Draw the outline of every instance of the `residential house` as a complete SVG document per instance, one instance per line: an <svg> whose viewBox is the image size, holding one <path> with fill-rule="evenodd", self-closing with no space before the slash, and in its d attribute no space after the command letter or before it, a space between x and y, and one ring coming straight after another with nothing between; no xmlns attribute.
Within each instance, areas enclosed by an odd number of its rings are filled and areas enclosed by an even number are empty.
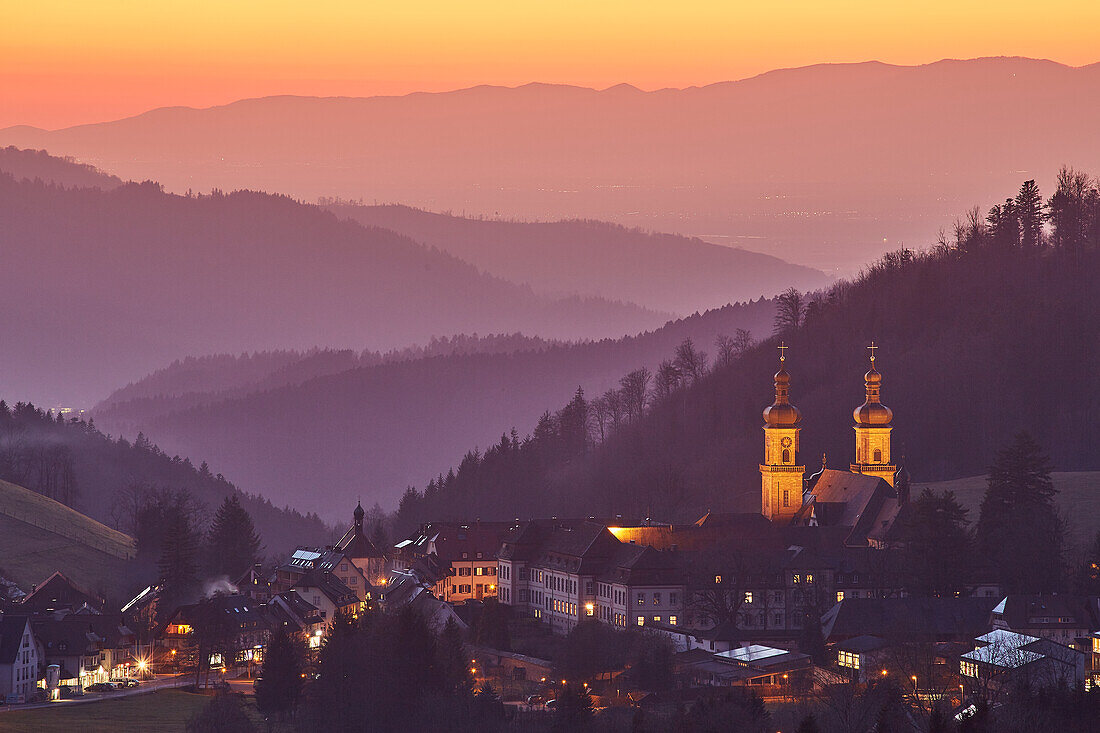
<svg viewBox="0 0 1100 733"><path fill-rule="evenodd" d="M20 607L20 613L37 614L49 614L61 611L102 613L105 609L105 600L97 595L79 587L59 571L56 571L41 583L35 585L30 593L23 598Z"/></svg>
<svg viewBox="0 0 1100 733"><path fill-rule="evenodd" d="M28 701L36 686L39 678L39 664L38 647L29 617L10 613L0 617L0 699L9 703L19 703Z"/></svg>
<svg viewBox="0 0 1100 733"><path fill-rule="evenodd" d="M338 613L356 617L360 609L361 602L358 594L334 573L315 568L303 575L294 585L292 589L303 599L317 609L326 628L332 623Z"/></svg>
<svg viewBox="0 0 1100 733"><path fill-rule="evenodd" d="M515 523L477 521L472 523L434 522L421 526L417 532L394 546L393 569L407 572L415 567L422 580L432 576L432 592L439 599L452 603L460 603L470 599L479 600L498 596L498 565L496 556L504 538Z"/></svg>
<svg viewBox="0 0 1100 733"><path fill-rule="evenodd" d="M136 672L135 650L137 641L135 635L124 622L121 614L72 613L61 617L51 616L32 617L31 622L39 648L39 658L43 666L58 665L60 669L60 685L84 688L94 683L133 676Z"/></svg>
<svg viewBox="0 0 1100 733"><path fill-rule="evenodd" d="M1019 633L1001 628L997 628L976 638L974 650L961 655L959 659L959 672L973 691L994 694L1022 683L1030 688L1075 688L1086 681L1086 654L1072 647L1063 645L1050 639Z"/></svg>

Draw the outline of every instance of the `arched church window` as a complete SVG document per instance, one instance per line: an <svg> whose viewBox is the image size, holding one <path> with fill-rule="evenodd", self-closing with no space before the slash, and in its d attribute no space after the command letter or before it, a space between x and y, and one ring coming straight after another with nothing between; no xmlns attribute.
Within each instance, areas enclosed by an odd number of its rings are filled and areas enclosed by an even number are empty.
<svg viewBox="0 0 1100 733"><path fill-rule="evenodd" d="M782 452L782 463L790 463L790 450L785 448Z"/></svg>
<svg viewBox="0 0 1100 733"><path fill-rule="evenodd" d="M875 449L873 453L873 463L882 463L882 453L881 449Z"/></svg>

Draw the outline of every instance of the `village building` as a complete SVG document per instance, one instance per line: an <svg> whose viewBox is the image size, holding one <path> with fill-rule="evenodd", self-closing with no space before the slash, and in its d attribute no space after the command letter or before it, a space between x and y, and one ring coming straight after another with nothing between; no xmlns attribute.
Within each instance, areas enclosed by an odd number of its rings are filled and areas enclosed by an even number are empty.
<svg viewBox="0 0 1100 733"><path fill-rule="evenodd" d="M296 587L303 577L315 570L332 575L353 591L361 602L380 601L381 591L386 582L387 568L387 557L363 533L364 512L360 503L353 512L353 523L337 544L331 547L313 547L299 546L292 554L289 560L277 567L267 589L269 594L281 593Z"/></svg>
<svg viewBox="0 0 1100 733"><path fill-rule="evenodd" d="M358 615L361 605L359 595L336 575L319 567L311 570L301 577L292 588L299 596L318 610L321 620L327 628L339 614L353 617Z"/></svg>
<svg viewBox="0 0 1100 733"><path fill-rule="evenodd" d="M405 572L415 568L420 580L431 580L433 594L439 599L452 603L459 603L469 600L480 600L498 595L498 565L496 556L503 540L513 523L476 521L469 524L446 522L433 522L421 526L417 532L394 545L393 570Z"/></svg>
<svg viewBox="0 0 1100 733"><path fill-rule="evenodd" d="M80 588L59 571L55 572L42 582L33 586L32 591L22 599L19 609L21 613L36 614L50 614L63 611L100 613L105 610L106 604L104 599L84 589Z"/></svg>
<svg viewBox="0 0 1100 733"><path fill-rule="evenodd" d="M38 648L29 616L9 614L0 617L0 695L6 703L13 704L29 701L37 685L39 677L39 661Z"/></svg>
<svg viewBox="0 0 1100 733"><path fill-rule="evenodd" d="M72 613L61 617L51 616L31 617L31 623L38 646L38 655L43 668L56 664L60 671L59 684L71 687L87 688L91 684L135 676L137 672L134 656L137 640L133 632L125 625L121 614Z"/></svg>
<svg viewBox="0 0 1100 733"><path fill-rule="evenodd" d="M1019 633L1001 628L997 628L976 638L974 650L961 655L959 661L959 672L971 687L986 694L995 693L1021 685L1031 689L1077 688L1086 681L1086 654L1074 648L1060 644L1049 639Z"/></svg>

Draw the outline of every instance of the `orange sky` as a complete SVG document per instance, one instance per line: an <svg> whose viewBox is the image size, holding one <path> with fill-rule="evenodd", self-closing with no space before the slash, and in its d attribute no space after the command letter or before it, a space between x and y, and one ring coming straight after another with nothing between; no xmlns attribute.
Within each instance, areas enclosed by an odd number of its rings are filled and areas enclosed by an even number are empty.
<svg viewBox="0 0 1100 733"><path fill-rule="evenodd" d="M603 87L624 81L645 88L694 85L744 77L766 70L821 62L877 60L905 64L992 55L1015 55L1048 58L1075 66L1100 61L1100 1L978 2L963 0L926 0L922 2L797 0L757 2L547 0L379 2L375 0L248 1L242 0L84 0L20 2L5 2L0 25L0 127L25 123L50 128L115 118L166 105L206 106L268 94L364 95L452 89L482 83L516 85L535 80Z"/></svg>

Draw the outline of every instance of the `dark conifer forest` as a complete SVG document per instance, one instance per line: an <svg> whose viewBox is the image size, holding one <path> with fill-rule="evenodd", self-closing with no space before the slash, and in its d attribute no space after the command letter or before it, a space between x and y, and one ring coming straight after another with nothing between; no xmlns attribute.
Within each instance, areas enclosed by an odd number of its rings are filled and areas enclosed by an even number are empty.
<svg viewBox="0 0 1100 733"><path fill-rule="evenodd" d="M1045 205L1030 180L1006 206L994 207L987 218L975 209L932 249L889 253L852 280L814 294L787 293L781 298L774 337L728 360L709 365L696 348L685 343L656 374L624 379L620 390L606 395L578 395L559 411L546 413L529 438L506 434L489 450L468 452L459 464L419 490L410 488L402 500L398 519L406 526L420 520L477 516L498 519L556 514L651 515L666 520L688 520L707 510L753 511L759 502L757 466L762 443L760 410L772 401L779 340L789 345L787 367L793 376L792 400L804 413L800 459L814 470L825 453L830 467L845 466L852 460L852 409L862 403L869 342L879 345L877 366L884 376L883 401L894 409L894 457L920 482L986 473L998 449L1025 427L1049 453L1056 471L1094 469L1100 426L1096 418L1100 393L1094 376L1100 333L1096 310L1100 288L1100 194L1093 179L1067 169ZM636 407L611 419L611 430L603 430L609 403L631 397Z"/></svg>

